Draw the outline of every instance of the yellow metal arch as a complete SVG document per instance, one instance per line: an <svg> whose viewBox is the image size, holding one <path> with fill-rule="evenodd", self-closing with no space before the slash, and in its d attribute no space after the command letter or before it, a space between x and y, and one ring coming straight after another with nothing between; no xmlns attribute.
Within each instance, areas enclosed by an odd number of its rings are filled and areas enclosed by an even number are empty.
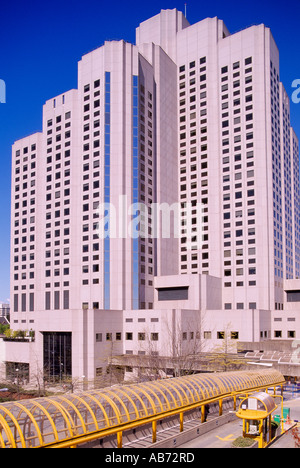
<svg viewBox="0 0 300 468"><path fill-rule="evenodd" d="M0 429L0 442L1 448L5 448L5 442L2 436L2 432Z"/></svg>
<svg viewBox="0 0 300 468"><path fill-rule="evenodd" d="M190 388L189 387L187 383L188 382L187 379L182 378L178 378L176 384L182 391L185 397L187 404L194 402L195 402L195 400ZM189 398L188 394L189 392L190 396Z"/></svg>
<svg viewBox="0 0 300 468"><path fill-rule="evenodd" d="M71 406L73 410L77 415L82 425L82 428L85 434L87 432L85 423L78 409L71 401L66 398L62 396L59 396L60 400L66 403ZM74 429L75 428L75 424L73 420ZM65 411L65 408L64 409Z"/></svg>
<svg viewBox="0 0 300 468"><path fill-rule="evenodd" d="M262 381L261 380L259 375L255 374L254 380L256 383L257 387L259 387Z"/></svg>
<svg viewBox="0 0 300 468"><path fill-rule="evenodd" d="M141 402L142 406L146 408L146 404L145 406L140 396L136 390L137 389L143 394L150 403L151 406L153 411L153 414L156 414L156 408L154 402L147 392L146 392L139 386L133 388L133 387L128 388L128 391L132 392ZM149 414L148 409L145 409L147 415Z"/></svg>
<svg viewBox="0 0 300 468"><path fill-rule="evenodd" d="M122 423L121 419L121 415L119 410L116 404L115 403L106 393L102 392L101 395L109 404L113 410L115 414L115 416L118 422L118 424L120 424ZM108 418L110 417L107 414Z"/></svg>
<svg viewBox="0 0 300 468"><path fill-rule="evenodd" d="M203 380L201 377L201 381L202 379L205 385L204 386L207 391L207 396L212 398L213 397L216 395L216 388L214 382L210 379L207 378L206 374L204 374L203 376ZM214 392L210 393L208 389L210 389Z"/></svg>
<svg viewBox="0 0 300 468"><path fill-rule="evenodd" d="M200 384L199 386L199 382L195 377L197 376L193 375L191 376L189 376L189 384L192 386L191 382L193 382L193 387L195 391L195 393L198 397L199 400L200 398L200 394L202 395L202 399L205 399L205 394L201 386Z"/></svg>
<svg viewBox="0 0 300 468"><path fill-rule="evenodd" d="M33 416L36 410L36 409L40 409L45 415L50 423L51 426L53 430L53 433L56 441L57 440L58 442L59 438L58 433L54 422L52 417L45 407L36 400L34 400L34 408L32 412Z"/></svg>
<svg viewBox="0 0 300 468"><path fill-rule="evenodd" d="M230 388L228 388L227 378L225 377L219 377L217 374L215 380L216 387L215 389L217 393L221 393L225 394L230 392Z"/></svg>
<svg viewBox="0 0 300 468"><path fill-rule="evenodd" d="M8 439L9 445L10 443L11 448L16 448L16 444L15 439L9 426L5 418L0 414L0 423L2 426L5 432ZM1 406L0 409L2 410Z"/></svg>
<svg viewBox="0 0 300 468"><path fill-rule="evenodd" d="M40 443L40 445L42 445L44 441L43 437L36 421L33 414L23 405L17 402L15 402L14 405L18 407L23 411L21 412L25 412L31 421L37 433L38 438ZM26 447L26 444L24 439L24 447ZM23 434L22 435L23 437ZM23 446L23 443L22 444Z"/></svg>
<svg viewBox="0 0 300 468"><path fill-rule="evenodd" d="M212 380L208 378L206 374L205 374L201 380L202 381L203 379L204 388L206 389L208 397L214 397L217 391L214 381L210 381Z"/></svg>
<svg viewBox="0 0 300 468"><path fill-rule="evenodd" d="M170 397L173 402L174 406L175 409L177 407L177 403L175 398L173 394L169 388L167 386L163 385L161 380L159 381L153 381L151 382L152 386L156 389L158 386L160 390L161 391L165 390ZM170 410L171 408L171 403L170 405Z"/></svg>
<svg viewBox="0 0 300 468"><path fill-rule="evenodd" d="M231 391L235 392L236 390L237 392L240 387L241 383L241 379L237 379L239 378L234 375L235 374L230 373L227 378L229 381L231 385Z"/></svg>
<svg viewBox="0 0 300 468"><path fill-rule="evenodd" d="M139 384L139 388L142 393L146 396L147 395L152 405L154 413L157 412L157 406L155 403L155 399L157 400L161 411L163 411L163 405L161 401L152 389L153 388L148 387L147 390L147 392L145 391L143 386ZM152 397L154 396L154 399Z"/></svg>
<svg viewBox="0 0 300 468"><path fill-rule="evenodd" d="M95 426L96 430L100 428L99 427L97 419L95 416L95 415L91 408L85 400L86 399L82 398L78 395L72 394L72 398L77 401L84 406L90 415ZM89 424L91 424L90 422Z"/></svg>
<svg viewBox="0 0 300 468"><path fill-rule="evenodd" d="M184 402L182 397L180 393L176 387L176 386L177 385L170 381L172 380L172 379L165 381L160 381L160 383L162 387L168 387L169 389L171 388L176 394L177 395L182 406L184 406ZM175 399L175 407L179 408L178 407L178 403Z"/></svg>
<svg viewBox="0 0 300 468"><path fill-rule="evenodd" d="M73 431L72 426L75 427L74 422L71 416L68 411L53 398L53 399L48 398L44 398L49 404L55 406L56 408L63 417L64 420L69 431L71 437L75 435ZM66 429L64 429L63 432L66 432Z"/></svg>
<svg viewBox="0 0 300 468"><path fill-rule="evenodd" d="M110 423L109 418L106 412L104 407L101 403L95 396L90 393L85 393L86 398L90 398L100 409L101 410L107 425L106 427L110 427ZM90 407L90 409L92 413L92 409ZM99 428L99 425L98 426Z"/></svg>
<svg viewBox="0 0 300 468"><path fill-rule="evenodd" d="M15 426L15 428L19 434L22 447L26 448L26 443L24 438L23 433L19 424L14 415L9 411L10 410L2 406L2 411L11 419ZM14 437L15 441L17 440ZM43 442L42 440L41 438L41 442Z"/></svg>
<svg viewBox="0 0 300 468"><path fill-rule="evenodd" d="M158 393L154 393L156 392L153 389L153 387L152 382L148 382L147 385L141 384L139 384L140 388L145 388L149 391L155 396L159 403L162 411L163 411L163 405L159 397L158 398ZM166 403L166 407L167 407L169 411L171 408L170 402L167 397L167 396L162 390L159 386L154 387L156 391L157 392L159 392L159 395L161 395Z"/></svg>
<svg viewBox="0 0 300 468"><path fill-rule="evenodd" d="M193 403L196 402L195 396L194 395L190 387L192 387L194 391L195 390L190 381L191 380L187 381L186 379L181 381L185 386L190 396L191 397L189 398L187 394L187 392L185 392L186 396L188 401L190 401L190 398L192 398L191 399Z"/></svg>
<svg viewBox="0 0 300 468"><path fill-rule="evenodd" d="M122 399L116 394L118 393L111 391L113 390L105 389L105 392L112 396L112 397L117 399L119 403L123 408L127 417L127 421L130 421L131 419L128 409L126 405ZM138 411L135 404L131 398L129 397L128 397L127 393L123 392L119 389L118 388L118 392L125 394L125 395L129 400L132 404L133 408L135 411L136 417L138 417Z"/></svg>
<svg viewBox="0 0 300 468"><path fill-rule="evenodd" d="M174 390L178 396L180 401L181 406L183 406L186 404L188 404L188 398L186 393L182 384L180 384L179 379L176 379L176 382L175 380L171 381L171 380L167 382L172 384L171 385L171 386ZM177 405L178 407L178 402Z"/></svg>

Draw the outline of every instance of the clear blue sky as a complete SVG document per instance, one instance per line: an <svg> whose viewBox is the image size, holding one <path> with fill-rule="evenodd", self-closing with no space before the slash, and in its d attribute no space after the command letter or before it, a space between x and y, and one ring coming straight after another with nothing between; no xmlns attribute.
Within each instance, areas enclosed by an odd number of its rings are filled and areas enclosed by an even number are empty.
<svg viewBox="0 0 300 468"><path fill-rule="evenodd" d="M281 64L281 79L290 97L293 91L291 85L294 79L300 79L300 1L290 0L281 1L255 0L248 2L241 0L213 0L209 1L193 0L152 0L148 1L138 0L107 1L99 0L51 0L38 0L17 1L1 1L0 8L0 79L5 80L7 89L6 104L0 104L0 155L1 159L0 214L1 223L0 236L0 301L5 300L9 297L10 211L11 146L14 141L42 129L42 106L46 100L77 86L77 64L82 55L103 44L105 40L120 39L135 43L135 28L144 20L159 13L161 9L176 8L184 12L184 3L187 2L187 17L191 25L204 18L217 16L224 21L231 34L250 25L263 23L270 27L280 52ZM291 119L296 132L300 137L300 104L291 104Z"/></svg>

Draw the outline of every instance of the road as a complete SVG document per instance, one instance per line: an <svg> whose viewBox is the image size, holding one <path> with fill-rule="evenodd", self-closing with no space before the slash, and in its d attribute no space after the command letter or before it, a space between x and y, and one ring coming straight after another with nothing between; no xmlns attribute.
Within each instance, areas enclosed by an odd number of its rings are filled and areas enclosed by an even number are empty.
<svg viewBox="0 0 300 468"><path fill-rule="evenodd" d="M177 447L180 449L203 448L231 448L231 444L233 440L242 435L242 421L237 418L237 419L232 422L218 428L186 443ZM295 443L291 433L289 432L280 438L269 447L271 448L295 448ZM300 398L292 400L284 401L284 407L291 409L291 419L300 421ZM279 407L274 414L280 414L280 407ZM299 428L299 435L300 433L300 426Z"/></svg>
<svg viewBox="0 0 300 468"><path fill-rule="evenodd" d="M242 420L237 419L232 422L224 425L213 430L178 447L179 449L202 448L231 448L232 441L238 437L242 435Z"/></svg>

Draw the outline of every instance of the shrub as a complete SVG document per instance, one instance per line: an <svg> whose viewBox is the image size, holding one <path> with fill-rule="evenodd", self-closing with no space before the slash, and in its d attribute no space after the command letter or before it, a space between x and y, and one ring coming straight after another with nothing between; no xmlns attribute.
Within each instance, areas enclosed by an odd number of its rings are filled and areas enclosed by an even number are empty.
<svg viewBox="0 0 300 468"><path fill-rule="evenodd" d="M232 446L238 448L244 448L251 447L255 442L255 440L250 438L244 438L241 436L239 437L233 441Z"/></svg>

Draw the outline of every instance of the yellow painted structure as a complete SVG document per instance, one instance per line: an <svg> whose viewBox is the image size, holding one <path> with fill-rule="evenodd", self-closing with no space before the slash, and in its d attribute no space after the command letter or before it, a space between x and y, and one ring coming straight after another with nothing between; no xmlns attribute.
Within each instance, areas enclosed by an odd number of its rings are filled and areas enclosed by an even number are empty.
<svg viewBox="0 0 300 468"><path fill-rule="evenodd" d="M180 431L184 430L184 413L197 408L202 408L202 422L205 417L205 405L215 402L219 402L219 413L222 414L222 401L227 398L233 398L236 406L236 399L238 395L270 388L283 387L285 381L283 376L275 370L265 370L261 371L248 371L207 374L198 374L176 378L154 381L90 391L79 394L69 394L44 398L40 398L0 404L0 448L24 448L39 447L60 448L73 447L114 434L117 436L118 447L122 448L122 438L123 432L152 422L153 442L156 441L157 420L178 415L180 423Z"/></svg>
<svg viewBox="0 0 300 468"><path fill-rule="evenodd" d="M266 448L273 440L272 431L272 414L278 407L275 402L275 396L270 395L267 393L260 392L249 395L241 401L239 409L236 415L243 420L243 437L252 438L258 441L258 448ZM281 404L281 413L283 410L283 401Z"/></svg>

